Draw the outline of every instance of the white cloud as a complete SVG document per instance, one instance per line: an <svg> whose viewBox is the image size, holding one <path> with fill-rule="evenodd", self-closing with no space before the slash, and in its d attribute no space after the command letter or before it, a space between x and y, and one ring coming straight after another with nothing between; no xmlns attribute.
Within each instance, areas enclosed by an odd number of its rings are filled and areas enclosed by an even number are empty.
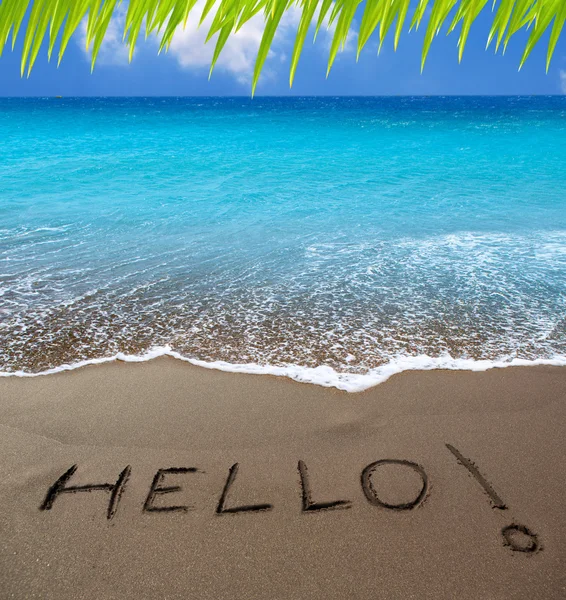
<svg viewBox="0 0 566 600"><path fill-rule="evenodd" d="M208 14L202 25L198 25L206 0L198 0L189 18L186 29L180 27L175 33L168 52L182 68L189 70L209 70L213 55L217 36L205 43L206 37L213 20L213 11ZM242 26L239 31L231 35L225 45L215 66L215 70L229 74L242 84L249 85L251 81L255 62L264 29L264 15L260 12ZM270 52L262 73L262 77L274 77L276 72L268 66L287 62L292 49L302 10L294 5L284 14L273 41ZM117 10L108 27L107 33L98 55L97 64L110 65L127 65L129 49L122 39L126 10L126 6L122 5ZM327 55L335 30L335 23L329 27L327 21L322 27L317 40L317 46ZM350 30L343 52L353 51L357 35ZM86 50L86 20L82 25L81 43L90 59L90 51ZM157 48L159 41L157 36L151 36L148 43Z"/></svg>
<svg viewBox="0 0 566 600"><path fill-rule="evenodd" d="M331 47L336 28L337 20L336 20L329 26L328 19L331 10L329 10L324 20L318 35L317 38L317 44L320 43L322 49L328 53ZM343 48L339 50L338 55L341 53L347 53L355 50L355 46L358 34L354 29L350 28ZM312 22L315 23L318 21L318 9ZM311 28L311 33L314 33L314 24ZM355 19L351 24L356 25Z"/></svg>
<svg viewBox="0 0 566 600"><path fill-rule="evenodd" d="M264 30L264 18L263 13L258 13L243 25L239 31L231 35L225 45L214 69L232 74L239 83L246 84L250 83L257 53ZM179 28L175 34L168 52L173 55L181 67L189 69L209 69L213 55L217 37L216 34L208 43L204 43L213 20L212 10L199 28L198 24L206 1L198 0L185 29ZM272 45L268 60L277 60L282 63L285 59L285 53L282 46L287 46L292 33L296 30L300 16L300 9L293 7L284 14Z"/></svg>
<svg viewBox="0 0 566 600"><path fill-rule="evenodd" d="M561 90L563 94L566 94L566 71L564 70L560 70L559 77L560 75L560 82Z"/></svg>
<svg viewBox="0 0 566 600"><path fill-rule="evenodd" d="M116 11L108 26L105 37L101 45L97 58L97 65L105 65L124 66L129 63L129 48L123 41L123 34L127 8L123 5L116 7ZM79 40L83 49L87 55L89 60L91 59L91 49L87 49L86 44L87 21L85 18L81 25L81 33Z"/></svg>
<svg viewBox="0 0 566 600"><path fill-rule="evenodd" d="M249 84L251 80L257 53L264 29L264 13L258 13L241 27L239 31L231 36L226 43L214 69L232 74L241 84ZM198 0L193 14L190 18L186 29L179 28L173 38L169 51L183 68L210 68L217 35L205 44L206 35L214 18L210 13L199 28L198 23L206 0ZM285 63L292 49L302 10L293 4L283 15L272 44L269 55L262 73L263 77L273 77L274 73L269 69L269 62ZM335 22L329 27L327 18L320 30L317 43L324 53L328 53L335 30ZM354 49L357 34L350 29L343 52L348 52ZM311 39L315 28L311 28ZM315 21L319 18L315 14Z"/></svg>

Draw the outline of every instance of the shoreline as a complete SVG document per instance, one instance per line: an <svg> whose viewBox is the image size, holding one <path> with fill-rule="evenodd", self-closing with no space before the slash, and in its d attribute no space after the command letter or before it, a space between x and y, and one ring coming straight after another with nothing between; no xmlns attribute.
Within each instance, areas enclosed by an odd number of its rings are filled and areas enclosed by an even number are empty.
<svg viewBox="0 0 566 600"><path fill-rule="evenodd" d="M565 590L566 518L563 511L566 401L566 368L547 366L482 371L408 371L364 392L351 395L336 389L302 385L282 377L257 377L199 368L165 357L136 365L118 362L45 377L0 379L0 472L0 525L3 531L0 569L5 597L58 599L199 598L285 598L476 599L562 598Z"/></svg>
<svg viewBox="0 0 566 600"><path fill-rule="evenodd" d="M31 378L49 376L93 366L98 366L116 363L144 363L163 358L169 358L204 369L236 374L255 375L269 375L288 379L297 382L354 393L364 392L389 380L392 376L407 372L448 371L483 372L493 369L502 369L513 367L551 366L560 367L566 366L566 356L559 356L548 359L528 359L514 358L510 360L498 359L455 359L448 355L437 357L430 357L425 355L398 357L395 361L381 365L362 374L338 372L330 366L306 367L298 365L261 365L253 363L241 364L222 361L205 361L186 357L168 347L154 348L141 355L128 355L120 352L114 356L88 359L71 364L65 364L35 373L22 371L6 372L0 371L0 378Z"/></svg>

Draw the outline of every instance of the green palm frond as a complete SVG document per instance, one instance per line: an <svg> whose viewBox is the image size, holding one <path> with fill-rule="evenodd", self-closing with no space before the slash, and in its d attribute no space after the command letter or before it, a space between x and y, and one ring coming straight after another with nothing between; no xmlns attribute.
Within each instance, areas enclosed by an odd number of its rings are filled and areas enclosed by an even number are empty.
<svg viewBox="0 0 566 600"><path fill-rule="evenodd" d="M19 33L23 28L22 73L30 73L45 40L50 58L58 41L58 57L59 63L70 40L84 20L86 24L87 47L91 49L93 67L112 17L122 2L127 6L124 35L132 56L141 31L145 29L145 35L157 34L160 40L160 50L167 50L178 27L186 25L188 19L195 10L196 0L71 0L0 0L0 55L11 37L12 49ZM376 31L380 49L389 31L393 31L393 44L396 49L404 27L417 28L426 21L422 59L423 67L433 40L446 23L448 33L459 27L458 47L460 60L471 26L484 9L493 11L493 22L486 45L494 43L495 49L506 48L511 37L525 27L529 32L520 67L546 30L550 31L547 55L547 69L566 20L566 0L365 0L357 38L358 55ZM291 63L290 83L292 83L307 34L312 25L316 33L325 23L333 30L328 65L329 72L339 51L344 48L352 29L355 16L364 0L206 0L200 22L211 14L212 20L207 39L217 36L211 67L213 69L228 39L250 19L259 13L264 15L264 30L257 56L252 85L254 90L278 27L286 11L297 8L301 13Z"/></svg>

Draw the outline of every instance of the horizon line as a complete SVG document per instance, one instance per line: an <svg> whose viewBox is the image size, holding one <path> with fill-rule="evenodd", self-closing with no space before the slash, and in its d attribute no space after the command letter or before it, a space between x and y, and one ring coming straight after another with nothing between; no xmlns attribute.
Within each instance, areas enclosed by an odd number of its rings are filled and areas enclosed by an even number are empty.
<svg viewBox="0 0 566 600"><path fill-rule="evenodd" d="M458 98L531 98L535 97L546 98L561 97L566 98L566 94L557 93L551 94L499 94L492 94L366 94L342 95L330 94L298 95L287 94L281 95L261 95L257 94L253 97L247 94L205 95L74 95L47 95L43 94L14 96L10 95L0 95L0 100L48 99L131 99L135 98L146 99L227 99L233 98L254 100L261 99L283 99L328 98L334 99L347 98Z"/></svg>

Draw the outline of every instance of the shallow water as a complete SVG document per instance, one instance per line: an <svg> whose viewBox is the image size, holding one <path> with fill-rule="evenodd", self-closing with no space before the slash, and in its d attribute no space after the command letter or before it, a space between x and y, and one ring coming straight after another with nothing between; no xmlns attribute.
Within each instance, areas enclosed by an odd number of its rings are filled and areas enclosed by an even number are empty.
<svg viewBox="0 0 566 600"><path fill-rule="evenodd" d="M116 355L149 356L166 353L227 368L280 372L304 380L356 389L399 369L438 366L466 368L522 361L566 362L566 98L142 99L0 100L0 372L32 373Z"/></svg>

